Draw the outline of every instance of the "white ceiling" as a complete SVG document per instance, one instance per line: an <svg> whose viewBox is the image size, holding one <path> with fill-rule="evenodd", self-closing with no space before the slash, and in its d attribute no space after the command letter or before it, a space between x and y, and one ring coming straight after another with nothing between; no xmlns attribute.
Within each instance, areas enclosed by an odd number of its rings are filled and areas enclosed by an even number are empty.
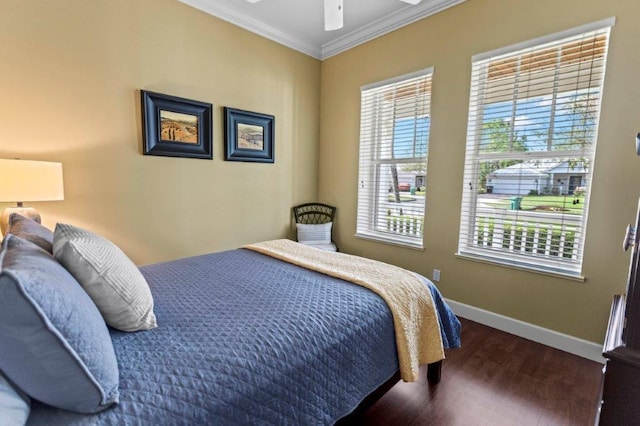
<svg viewBox="0 0 640 426"><path fill-rule="evenodd" d="M294 49L319 59L324 59L337 54L374 38L458 4L467 0L424 0L415 7L399 0L344 0L344 28L334 31L324 31L324 0L263 0L254 4L244 0L178 0L184 3L229 22Z"/></svg>

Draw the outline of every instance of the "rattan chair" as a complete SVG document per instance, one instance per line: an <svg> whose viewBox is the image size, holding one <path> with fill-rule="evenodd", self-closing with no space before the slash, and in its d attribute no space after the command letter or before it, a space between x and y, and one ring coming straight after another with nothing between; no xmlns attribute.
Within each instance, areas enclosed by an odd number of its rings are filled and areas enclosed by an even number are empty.
<svg viewBox="0 0 640 426"><path fill-rule="evenodd" d="M334 221L336 211L336 207L320 203L305 203L292 208L296 224L311 225L320 225L329 223ZM321 249L332 251L338 251L337 247L332 237L332 226L330 237L330 244L329 242L322 244L314 242L313 243L309 243L302 241L298 237L298 241Z"/></svg>

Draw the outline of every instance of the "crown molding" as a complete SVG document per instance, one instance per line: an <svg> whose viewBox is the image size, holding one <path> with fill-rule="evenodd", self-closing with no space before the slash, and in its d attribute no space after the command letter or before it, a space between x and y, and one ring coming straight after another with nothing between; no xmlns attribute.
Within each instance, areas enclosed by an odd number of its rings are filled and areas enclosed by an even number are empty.
<svg viewBox="0 0 640 426"><path fill-rule="evenodd" d="M465 0L427 0L420 4L415 6L408 6L393 13L336 39L321 46L321 55L320 59L326 59L400 28L427 17L464 2Z"/></svg>
<svg viewBox="0 0 640 426"><path fill-rule="evenodd" d="M231 23L254 33L318 59L321 59L321 48L301 40L291 35L244 14L232 8L218 2L203 0L177 0L183 3L209 14Z"/></svg>
<svg viewBox="0 0 640 426"><path fill-rule="evenodd" d="M467 0L426 0L415 6L408 6L323 45L319 46L306 42L293 35L287 33L244 14L233 8L223 3L209 0L177 0L183 3L283 45L320 60L326 59L385 34L454 6Z"/></svg>

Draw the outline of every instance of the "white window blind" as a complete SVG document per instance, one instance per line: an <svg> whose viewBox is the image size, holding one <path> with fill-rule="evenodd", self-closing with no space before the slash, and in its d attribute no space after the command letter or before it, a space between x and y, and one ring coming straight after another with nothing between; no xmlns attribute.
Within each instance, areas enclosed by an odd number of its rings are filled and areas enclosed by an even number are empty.
<svg viewBox="0 0 640 426"><path fill-rule="evenodd" d="M610 28L615 22L611 19L530 42L473 58L463 196L458 253L515 266L573 275L581 274L586 220L588 209L600 106Z"/></svg>
<svg viewBox="0 0 640 426"><path fill-rule="evenodd" d="M425 196L428 144L430 123L429 110L430 106L432 69L428 69L361 88L361 116L357 220L357 237L421 248L425 213Z"/></svg>

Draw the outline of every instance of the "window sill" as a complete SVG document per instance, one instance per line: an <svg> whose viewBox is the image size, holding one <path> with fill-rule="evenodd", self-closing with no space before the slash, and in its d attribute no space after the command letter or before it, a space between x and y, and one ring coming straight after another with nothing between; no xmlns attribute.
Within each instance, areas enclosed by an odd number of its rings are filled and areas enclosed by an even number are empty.
<svg viewBox="0 0 640 426"><path fill-rule="evenodd" d="M501 261L493 258L465 253L458 252L454 255L460 259L473 261L481 263L494 265L527 272L550 276L567 280L579 282L586 282L586 277L566 272L556 271L515 264L505 261Z"/></svg>
<svg viewBox="0 0 640 426"><path fill-rule="evenodd" d="M414 242L402 238L386 235L382 235L371 233L356 233L354 236L357 238L361 239L393 245L411 249L421 251L425 251L422 243L422 239L418 239Z"/></svg>

